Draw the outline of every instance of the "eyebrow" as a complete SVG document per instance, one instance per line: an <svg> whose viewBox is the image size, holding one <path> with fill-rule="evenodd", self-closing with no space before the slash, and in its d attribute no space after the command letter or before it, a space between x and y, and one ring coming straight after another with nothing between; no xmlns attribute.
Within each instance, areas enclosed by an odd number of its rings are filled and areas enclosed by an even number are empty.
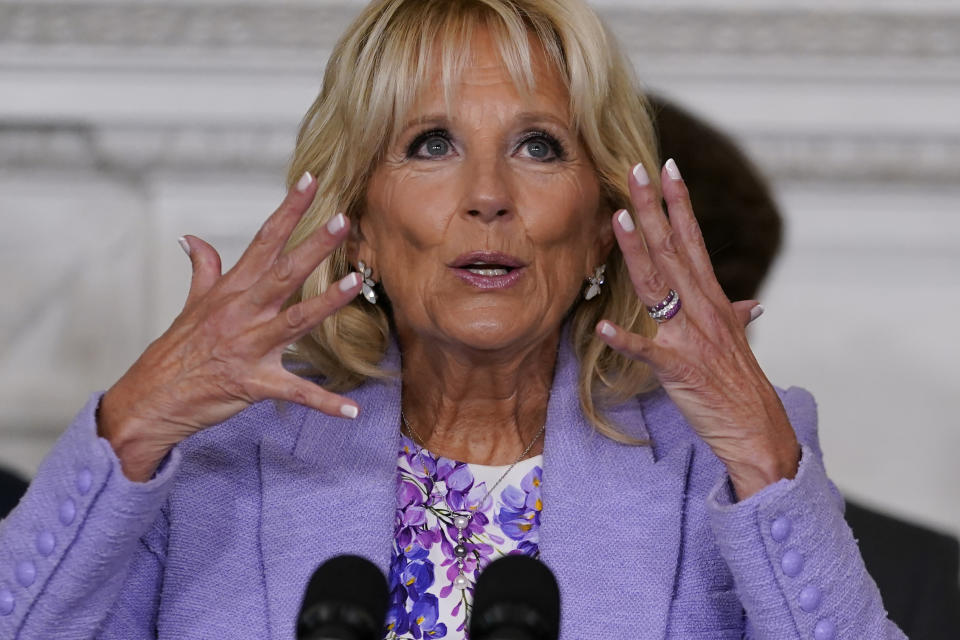
<svg viewBox="0 0 960 640"><path fill-rule="evenodd" d="M551 113L540 111L525 111L518 114L515 119L522 124L526 124L545 120L565 129L569 129L569 123L565 122ZM431 125L438 126L447 125L451 122L445 113L434 113L410 119L404 125L400 132L402 134L415 126Z"/></svg>

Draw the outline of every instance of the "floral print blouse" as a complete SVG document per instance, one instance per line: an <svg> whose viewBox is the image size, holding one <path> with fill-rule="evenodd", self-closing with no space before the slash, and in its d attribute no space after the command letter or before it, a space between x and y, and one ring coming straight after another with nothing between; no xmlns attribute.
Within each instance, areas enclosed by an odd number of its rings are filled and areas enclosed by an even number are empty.
<svg viewBox="0 0 960 640"><path fill-rule="evenodd" d="M541 509L542 455L520 461L484 500L488 490L494 486L509 466L488 466L463 463L422 451L407 436L402 436L398 462L398 478L394 552L389 574L390 596L386 640L397 640L445 638L455 640L467 639L466 629L472 605L473 587L480 570L496 558L513 553L523 553L537 558ZM452 586L459 570L453 550L459 534L452 521L457 512L474 514L464 534L468 551L463 570L469 581L469 588L461 590Z"/></svg>

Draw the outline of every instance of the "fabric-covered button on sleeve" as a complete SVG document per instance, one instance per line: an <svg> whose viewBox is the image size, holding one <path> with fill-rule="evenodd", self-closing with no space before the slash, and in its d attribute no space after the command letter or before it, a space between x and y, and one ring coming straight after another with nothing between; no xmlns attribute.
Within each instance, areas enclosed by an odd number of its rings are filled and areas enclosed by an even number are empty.
<svg viewBox="0 0 960 640"><path fill-rule="evenodd" d="M0 615L6 616L13 612L15 603L13 593L7 589L0 589Z"/></svg>
<svg viewBox="0 0 960 640"><path fill-rule="evenodd" d="M81 495L87 495L92 486L92 471L88 468L83 468L78 474L76 480L76 488Z"/></svg>
<svg viewBox="0 0 960 640"><path fill-rule="evenodd" d="M781 559L781 567L783 571L787 576L794 577L798 576L802 571L804 562L803 557L799 552L793 549L790 549L784 553Z"/></svg>
<svg viewBox="0 0 960 640"><path fill-rule="evenodd" d="M65 526L71 525L76 515L76 505L72 498L66 498L61 504L59 511L59 521Z"/></svg>
<svg viewBox="0 0 960 640"><path fill-rule="evenodd" d="M814 629L814 636L815 640L834 640L836 635L836 629L834 624L831 620L825 619L821 619L817 623Z"/></svg>
<svg viewBox="0 0 960 640"><path fill-rule="evenodd" d="M814 585L808 585L803 588L800 593L798 598L798 602L801 609L808 613L814 611L819 606L821 599L821 593L819 588Z"/></svg>
<svg viewBox="0 0 960 640"><path fill-rule="evenodd" d="M19 561L16 567L16 576L19 583L24 587L28 587L32 585L36 577L36 568L33 562L29 560Z"/></svg>
<svg viewBox="0 0 960 640"><path fill-rule="evenodd" d="M791 521L785 516L781 516L774 520L771 526L771 537L778 542L784 542L789 536L791 529Z"/></svg>
<svg viewBox="0 0 960 640"><path fill-rule="evenodd" d="M41 555L45 557L49 556L53 551L55 547L55 539L52 533L48 531L41 531L36 538L35 545L38 552Z"/></svg>

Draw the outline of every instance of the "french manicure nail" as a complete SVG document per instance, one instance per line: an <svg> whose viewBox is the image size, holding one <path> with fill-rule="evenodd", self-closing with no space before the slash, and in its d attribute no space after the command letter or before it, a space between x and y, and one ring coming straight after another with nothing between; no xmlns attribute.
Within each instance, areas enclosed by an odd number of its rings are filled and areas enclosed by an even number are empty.
<svg viewBox="0 0 960 640"><path fill-rule="evenodd" d="M638 163L638 164L634 166L632 171L634 178L636 182L639 186L645 186L649 184L649 177L642 163Z"/></svg>
<svg viewBox="0 0 960 640"><path fill-rule="evenodd" d="M188 241L182 236L178 238L178 242L180 246L189 258L191 251Z"/></svg>
<svg viewBox="0 0 960 640"><path fill-rule="evenodd" d="M750 310L750 322L752 322L758 318L764 313L765 309L762 305L758 304Z"/></svg>
<svg viewBox="0 0 960 640"><path fill-rule="evenodd" d="M347 291L357 286L361 280L359 272L352 272L342 279L341 279L338 285L341 291Z"/></svg>
<svg viewBox="0 0 960 640"><path fill-rule="evenodd" d="M334 236L346 226L346 217L341 213L339 213L326 224L327 232Z"/></svg>
<svg viewBox="0 0 960 640"><path fill-rule="evenodd" d="M309 171L306 171L301 177L297 183L296 190L301 193L305 192L312 182L312 177Z"/></svg>
<svg viewBox="0 0 960 640"><path fill-rule="evenodd" d="M601 325L600 329L602 334L609 337L612 337L616 335L616 331L612 325L608 322L604 321Z"/></svg>
<svg viewBox="0 0 960 640"><path fill-rule="evenodd" d="M343 404L340 409L342 415L349 418L354 419L358 416L358 408L352 405Z"/></svg>
<svg viewBox="0 0 960 640"><path fill-rule="evenodd" d="M670 158L665 162L665 168L669 177L674 180L681 180L681 175L679 170L674 159Z"/></svg>
<svg viewBox="0 0 960 640"><path fill-rule="evenodd" d="M633 221L629 213L624 209L620 211L617 217L618 222L624 231L628 232L632 232L636 229Z"/></svg>

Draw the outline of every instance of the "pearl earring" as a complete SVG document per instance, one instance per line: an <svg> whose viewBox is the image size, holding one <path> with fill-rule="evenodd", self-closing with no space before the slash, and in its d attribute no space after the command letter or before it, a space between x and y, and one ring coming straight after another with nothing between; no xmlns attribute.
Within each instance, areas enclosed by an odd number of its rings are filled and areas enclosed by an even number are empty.
<svg viewBox="0 0 960 640"><path fill-rule="evenodd" d="M605 263L600 265L601 266L596 267L594 275L587 278L589 285L584 295L585 300L590 300L600 294L601 288L605 281L604 275L606 267Z"/></svg>
<svg viewBox="0 0 960 640"><path fill-rule="evenodd" d="M374 289L376 283L371 277L372 273L372 269L365 264L361 259L358 263L358 271L361 275L363 279L362 287L361 291L363 296L370 304L377 304L377 295Z"/></svg>

